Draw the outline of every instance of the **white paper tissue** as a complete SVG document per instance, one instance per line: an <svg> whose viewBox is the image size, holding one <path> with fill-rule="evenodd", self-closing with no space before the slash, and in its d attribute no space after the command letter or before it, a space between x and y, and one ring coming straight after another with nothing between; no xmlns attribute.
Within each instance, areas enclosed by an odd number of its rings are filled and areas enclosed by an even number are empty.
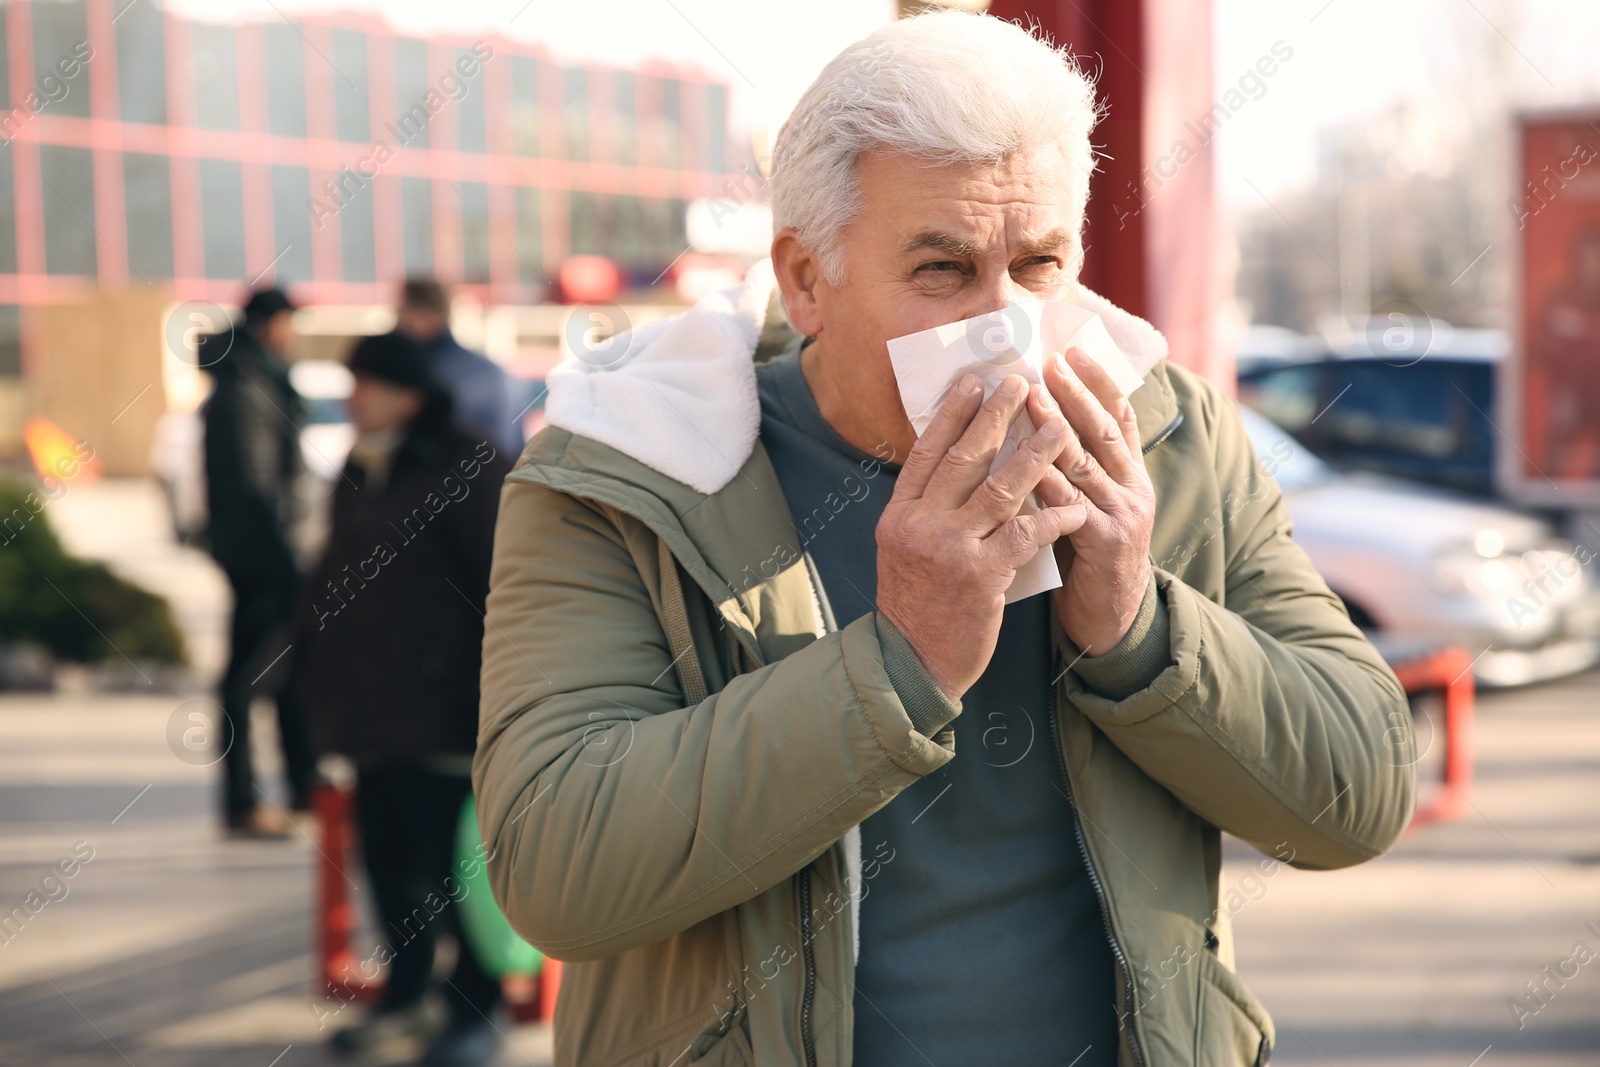
<svg viewBox="0 0 1600 1067"><path fill-rule="evenodd" d="M1041 382L1045 358L1076 346L1107 371L1126 396L1138 388L1142 379L1112 340L1098 316L1068 302L1015 302L1000 310L889 340L888 347L904 407L916 433L921 435L955 382L969 372L979 379L986 399L1008 375L1017 374L1034 384ZM1052 550L1044 549L1018 571L1005 599L1010 603L1062 585ZM1034 430L1026 410L1013 423L991 469L998 469ZM1031 493L1024 514L1042 506Z"/></svg>

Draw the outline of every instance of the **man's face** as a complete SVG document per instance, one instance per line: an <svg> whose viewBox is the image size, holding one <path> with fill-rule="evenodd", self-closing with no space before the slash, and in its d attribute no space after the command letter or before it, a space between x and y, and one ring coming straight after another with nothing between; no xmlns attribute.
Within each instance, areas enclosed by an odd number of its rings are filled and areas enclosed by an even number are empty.
<svg viewBox="0 0 1600 1067"><path fill-rule="evenodd" d="M816 334L825 386L856 411L850 421L902 449L913 437L900 400L885 342L893 338L994 311L1017 299L1061 299L1070 294L1077 274L1073 241L1081 221L1072 205L1069 175L1060 151L1051 147L1017 154L997 165L931 165L901 154L873 150L860 160L857 171L864 208L845 231L843 243L844 278L838 288L818 280L813 321L795 323L803 332Z"/></svg>
<svg viewBox="0 0 1600 1067"><path fill-rule="evenodd" d="M380 432L404 425L420 411L425 398L421 391L397 385L381 378L359 373L354 376L354 386L346 402L353 426L360 433Z"/></svg>
<svg viewBox="0 0 1600 1067"><path fill-rule="evenodd" d="M295 343L296 335L292 311L285 310L275 313L262 324L259 331L260 338L266 346L277 353L287 353Z"/></svg>
<svg viewBox="0 0 1600 1067"><path fill-rule="evenodd" d="M397 329L414 340L425 343L433 340L442 334L446 326L444 318L432 309L406 305L402 305L397 311Z"/></svg>

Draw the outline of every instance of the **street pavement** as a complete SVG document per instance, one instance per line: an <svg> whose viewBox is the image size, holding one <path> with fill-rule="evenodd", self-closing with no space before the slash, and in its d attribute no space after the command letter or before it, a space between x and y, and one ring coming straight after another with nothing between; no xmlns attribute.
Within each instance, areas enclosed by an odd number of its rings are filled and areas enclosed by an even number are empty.
<svg viewBox="0 0 1600 1067"><path fill-rule="evenodd" d="M58 694L0 696L0 917L38 889L52 899L15 932L0 932L0 1066L305 1067L339 1062L325 1052L312 987L314 827L287 843L222 841L213 812L219 768L187 763L171 738L206 688L164 694L105 692L91 675L69 671ZM1600 1061L1600 672L1551 684L1479 696L1476 777L1460 819L1411 831L1387 857L1346 871L1292 871L1230 840L1223 879L1232 896L1239 973L1273 1014L1280 1038L1273 1064L1350 1064L1362 1067L1564 1067ZM204 558L162 542L146 489L115 483L73 491L57 519L67 543L174 597L207 672L220 667L219 629L226 617L221 585ZM498 1063L541 1067L551 1061L548 1027L502 1025L511 1041ZM265 707L258 718L258 760L271 795L282 798ZM1442 745L1428 718L1421 733L1423 791L1435 790ZM118 537L104 532L109 515L142 515ZM73 875L45 882L63 859Z"/></svg>

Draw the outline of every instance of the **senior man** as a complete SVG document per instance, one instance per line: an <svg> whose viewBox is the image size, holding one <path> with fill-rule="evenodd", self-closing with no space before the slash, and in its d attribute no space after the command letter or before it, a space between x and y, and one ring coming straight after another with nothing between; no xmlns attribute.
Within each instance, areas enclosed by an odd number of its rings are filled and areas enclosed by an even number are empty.
<svg viewBox="0 0 1600 1067"><path fill-rule="evenodd" d="M1271 1051L1272 1023L1236 976L1219 878L1221 830L1301 868L1339 868L1380 854L1412 813L1411 736L1401 687L1295 544L1279 489L1253 453L1232 403L1212 386L1164 360L1159 334L1076 284L1095 108L1091 87L1067 58L1014 24L949 12L896 23L844 51L805 94L774 145L772 259L736 290L591 352L551 377L549 423L504 488L488 612L476 788L494 892L515 927L566 967L554 1026L557 1064L1077 1064L1256 1064ZM920 438L901 403L886 341L1028 300L1071 301L1098 313L1125 354L1150 370L1130 398L1081 353L1053 354L1039 388L1014 377L986 399L972 380L958 382ZM1064 586L1005 604L1013 574L1043 546L1053 546ZM992 474L1007 428L1024 411L1037 431ZM774 279L794 332L766 310Z"/></svg>

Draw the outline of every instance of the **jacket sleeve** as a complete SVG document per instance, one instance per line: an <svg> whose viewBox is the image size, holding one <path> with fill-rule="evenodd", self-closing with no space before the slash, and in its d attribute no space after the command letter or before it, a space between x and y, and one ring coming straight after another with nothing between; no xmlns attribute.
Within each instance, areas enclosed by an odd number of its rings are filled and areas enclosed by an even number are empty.
<svg viewBox="0 0 1600 1067"><path fill-rule="evenodd" d="M660 587L655 536L640 523L544 487L512 478L502 493L485 633L480 724L474 783L490 881L501 908L519 933L555 959L595 959L661 940L761 893L799 870L902 789L950 759L950 750L917 730L913 719L937 733L960 708L907 708L890 677L906 667L888 662L876 615L869 615L772 663L734 678L711 697L687 708L657 608ZM707 642L727 640L714 619L697 628L696 651L705 658Z"/></svg>
<svg viewBox="0 0 1600 1067"><path fill-rule="evenodd" d="M1393 844L1410 820L1414 802L1414 747L1408 703L1398 680L1290 535L1293 528L1280 490L1257 457L1231 400L1208 391L1192 413L1209 438L1222 500L1220 533L1226 564L1225 600L1219 604L1159 566L1145 605L1155 604L1155 618L1136 625L1137 638L1102 657L1083 660L1063 677L1066 694L1126 755L1203 819L1269 853L1281 854L1286 841L1299 867L1334 868L1369 860Z"/></svg>
<svg viewBox="0 0 1600 1067"><path fill-rule="evenodd" d="M255 486L247 470L242 425L240 382L219 380L203 411L204 453L210 530L213 546L226 567L253 573L276 573L293 564L295 553L273 503Z"/></svg>

